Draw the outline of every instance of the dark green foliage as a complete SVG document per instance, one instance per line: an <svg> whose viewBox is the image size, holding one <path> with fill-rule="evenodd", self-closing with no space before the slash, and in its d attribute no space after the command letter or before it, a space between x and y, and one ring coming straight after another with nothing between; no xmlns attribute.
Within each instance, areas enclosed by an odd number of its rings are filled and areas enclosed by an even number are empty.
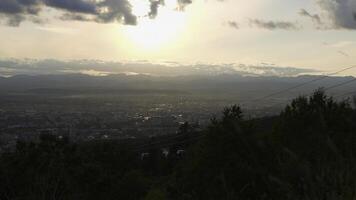
<svg viewBox="0 0 356 200"><path fill-rule="evenodd" d="M187 200L240 199L247 200L262 199L285 200L356 200L356 112L349 102L337 102L332 98L326 96L321 89L309 97L299 97L286 107L279 116L261 119L245 120L239 105L224 109L221 119L212 119L210 126L200 133L187 123L180 127L178 136L171 140L157 138L144 150L138 152L127 143L115 141L98 141L73 144L66 137L60 138L49 135L42 135L39 142L34 143L18 142L15 152L3 152L0 158L0 199L27 200L80 200L115 199L134 200L138 199L155 200L168 199ZM160 152L163 143L170 143L170 154L166 157ZM179 149L185 149L185 156L174 154ZM149 153L147 157L141 157L142 152Z"/></svg>
<svg viewBox="0 0 356 200"><path fill-rule="evenodd" d="M2 195L0 199L41 199L45 200L52 199L84 199L88 200L93 199L138 199L143 198L150 187L150 182L142 173L138 168L136 156L129 152L122 146L114 142L99 142L85 143L77 145L71 144L65 139L59 139L50 135L42 135L39 143L18 143L16 151L5 154L1 157L1 172L0 177L2 185L0 195Z"/></svg>
<svg viewBox="0 0 356 200"><path fill-rule="evenodd" d="M261 127L253 123L262 123L263 119L249 121L243 120L239 106L225 109L221 120L213 119L211 125L206 131L206 136L196 148L192 150L179 171L175 175L176 184L174 190L174 199L341 199L356 199L356 169L355 154L356 142L355 138L356 130L355 110L353 110L348 102L335 102L331 97L327 97L322 90L318 90L310 97L300 97L294 100L281 114L277 119L266 121L275 121L275 128L265 131L260 131Z"/></svg>
<svg viewBox="0 0 356 200"><path fill-rule="evenodd" d="M285 110L281 115L281 121L278 133L279 134L283 144L303 155L314 156L315 160L321 159L323 153L342 151L344 153L353 153L356 146L354 145L356 141L354 136L356 125L355 120L354 111L348 102L335 102L331 97L327 97L321 90L317 91L309 98L303 97L298 98L292 102L290 106L287 106Z"/></svg>

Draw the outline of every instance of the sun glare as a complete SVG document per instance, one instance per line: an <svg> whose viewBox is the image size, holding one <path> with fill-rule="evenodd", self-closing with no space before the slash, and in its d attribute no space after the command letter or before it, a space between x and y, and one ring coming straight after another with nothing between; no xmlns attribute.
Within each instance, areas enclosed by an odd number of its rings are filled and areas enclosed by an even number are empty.
<svg viewBox="0 0 356 200"><path fill-rule="evenodd" d="M125 27L124 33L130 41L136 48L150 50L157 50L166 45L172 44L178 39L180 34L183 29L186 22L186 17L184 13L176 11L176 0L166 0L165 5L158 8L158 14L155 19L151 19L146 15L149 13L150 5L147 1L137 0L132 0L131 2L133 6L133 12L138 18L138 25L136 26Z"/></svg>

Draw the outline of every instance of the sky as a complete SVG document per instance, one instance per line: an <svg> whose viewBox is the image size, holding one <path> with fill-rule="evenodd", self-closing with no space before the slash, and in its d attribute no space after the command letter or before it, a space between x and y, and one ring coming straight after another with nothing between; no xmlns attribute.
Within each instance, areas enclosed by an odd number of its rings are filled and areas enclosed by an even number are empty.
<svg viewBox="0 0 356 200"><path fill-rule="evenodd" d="M231 63L249 65L266 63L270 66L277 66L313 69L327 72L344 68L356 64L354 58L356 54L356 0L196 0L0 0L0 59L33 59L82 60L125 61L142 60L155 62L160 61L172 61L182 63ZM346 71L345 75L356 75L356 70Z"/></svg>

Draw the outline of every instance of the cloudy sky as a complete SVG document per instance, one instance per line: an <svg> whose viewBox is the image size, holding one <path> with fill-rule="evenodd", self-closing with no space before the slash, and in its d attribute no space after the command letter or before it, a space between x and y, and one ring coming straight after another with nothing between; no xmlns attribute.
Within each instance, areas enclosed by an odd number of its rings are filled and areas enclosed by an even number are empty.
<svg viewBox="0 0 356 200"><path fill-rule="evenodd" d="M18 58L70 60L83 59L113 61L148 60L153 62L162 61L174 61L184 63L233 63L242 64L270 63L276 66L285 66L330 71L341 69L356 64L354 58L356 54L356 0L196 0L0 0L0 59ZM356 70L346 72L352 75L356 75Z"/></svg>

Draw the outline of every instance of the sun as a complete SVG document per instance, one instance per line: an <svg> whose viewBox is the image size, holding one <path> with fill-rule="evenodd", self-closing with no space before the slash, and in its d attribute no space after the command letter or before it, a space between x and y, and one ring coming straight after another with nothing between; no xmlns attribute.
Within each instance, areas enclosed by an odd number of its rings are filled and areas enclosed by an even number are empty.
<svg viewBox="0 0 356 200"><path fill-rule="evenodd" d="M130 0L133 7L133 12L138 18L138 24L135 26L131 26L125 27L125 34L129 41L131 43L137 48L149 50L157 50L167 45L172 44L178 40L186 24L186 16L184 12L176 11L176 0L166 0L164 6L160 6L159 8L157 17L154 19L150 19L147 15L149 12L150 4L149 6L149 1L137 0Z"/></svg>

